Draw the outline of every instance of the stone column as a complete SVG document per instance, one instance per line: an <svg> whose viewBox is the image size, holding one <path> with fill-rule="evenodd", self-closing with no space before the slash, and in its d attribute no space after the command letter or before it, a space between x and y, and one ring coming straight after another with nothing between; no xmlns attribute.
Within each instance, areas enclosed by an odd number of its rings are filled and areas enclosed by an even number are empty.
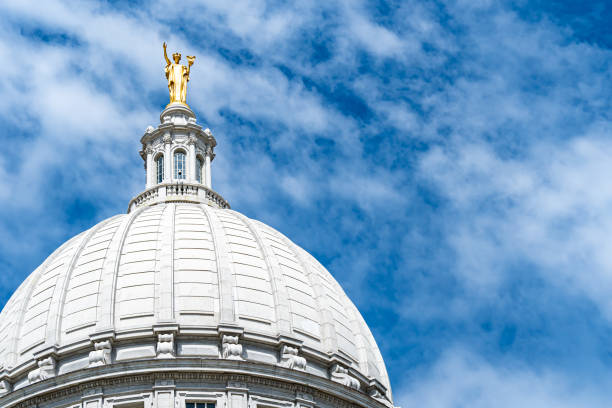
<svg viewBox="0 0 612 408"><path fill-rule="evenodd" d="M205 164L205 176L206 178L205 183L206 187L211 188L212 190L211 169L211 162L213 154L213 149L209 146L208 145L206 149Z"/></svg>
<svg viewBox="0 0 612 408"><path fill-rule="evenodd" d="M146 154L146 187L147 189L151 187L155 184L155 174L153 174L155 171L153 163L153 150L149 147L148 146L145 150Z"/></svg>
<svg viewBox="0 0 612 408"><path fill-rule="evenodd" d="M170 183L168 182L172 182L172 174L173 174L171 166L172 161L171 156L171 148L172 138L169 133L164 135L163 140L165 149L164 156L164 181Z"/></svg>
<svg viewBox="0 0 612 408"><path fill-rule="evenodd" d="M187 181L191 183L196 183L196 162L195 145L196 141L195 136L191 135L188 140L188 148L189 146L188 155L188 164Z"/></svg>

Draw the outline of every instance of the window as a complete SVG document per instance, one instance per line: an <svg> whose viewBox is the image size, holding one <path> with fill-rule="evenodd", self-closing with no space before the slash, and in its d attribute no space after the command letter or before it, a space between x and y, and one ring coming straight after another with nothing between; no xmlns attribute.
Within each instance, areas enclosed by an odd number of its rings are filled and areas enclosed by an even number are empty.
<svg viewBox="0 0 612 408"><path fill-rule="evenodd" d="M188 403L190 402L186 403L186 408L215 408L215 403Z"/></svg>
<svg viewBox="0 0 612 408"><path fill-rule="evenodd" d="M197 157L196 160L196 181L199 183L203 182L202 181L202 168L203 166L201 157Z"/></svg>
<svg viewBox="0 0 612 408"><path fill-rule="evenodd" d="M163 155L159 155L156 160L156 173L157 183L161 183L163 181L164 177L164 159Z"/></svg>
<svg viewBox="0 0 612 408"><path fill-rule="evenodd" d="M174 155L174 178L177 179L185 179L185 153L181 152L176 152Z"/></svg>

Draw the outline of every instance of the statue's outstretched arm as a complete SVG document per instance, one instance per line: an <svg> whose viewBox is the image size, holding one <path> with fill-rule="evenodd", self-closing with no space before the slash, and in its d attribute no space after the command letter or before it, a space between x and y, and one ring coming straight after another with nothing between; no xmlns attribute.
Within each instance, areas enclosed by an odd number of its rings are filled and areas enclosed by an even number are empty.
<svg viewBox="0 0 612 408"><path fill-rule="evenodd" d="M190 68L194 63L196 57L194 56L187 56L188 63L187 70L187 74L188 76L190 72Z"/></svg>
<svg viewBox="0 0 612 408"><path fill-rule="evenodd" d="M164 57L167 64L167 66L171 65L171 61L169 59L167 55L167 49L166 51L167 45L164 41L163 45L164 53Z"/></svg>

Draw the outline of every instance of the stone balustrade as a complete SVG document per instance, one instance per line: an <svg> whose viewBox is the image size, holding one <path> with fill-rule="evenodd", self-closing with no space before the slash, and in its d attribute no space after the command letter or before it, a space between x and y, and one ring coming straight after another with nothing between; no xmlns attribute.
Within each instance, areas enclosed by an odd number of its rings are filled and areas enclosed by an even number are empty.
<svg viewBox="0 0 612 408"><path fill-rule="evenodd" d="M202 203L210 205L217 208L229 209L230 205L221 195L201 184L181 183L164 183L153 186L141 193L130 201L128 208L128 213L142 206L148 206L157 204L161 202L185 202Z"/></svg>

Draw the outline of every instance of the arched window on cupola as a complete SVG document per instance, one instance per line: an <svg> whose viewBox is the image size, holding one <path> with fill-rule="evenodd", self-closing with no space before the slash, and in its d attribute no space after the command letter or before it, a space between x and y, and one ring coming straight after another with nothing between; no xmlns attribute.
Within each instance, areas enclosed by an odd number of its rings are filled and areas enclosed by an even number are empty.
<svg viewBox="0 0 612 408"><path fill-rule="evenodd" d="M164 178L164 158L163 154L159 154L156 158L155 162L156 164L156 177L157 183L162 183Z"/></svg>
<svg viewBox="0 0 612 408"><path fill-rule="evenodd" d="M185 152L181 151L178 151L174 153L174 179L185 179L186 166L185 165Z"/></svg>
<svg viewBox="0 0 612 408"><path fill-rule="evenodd" d="M197 183L202 183L202 179L203 163L202 157L198 155L196 158L196 170L195 168L196 175L196 179Z"/></svg>

